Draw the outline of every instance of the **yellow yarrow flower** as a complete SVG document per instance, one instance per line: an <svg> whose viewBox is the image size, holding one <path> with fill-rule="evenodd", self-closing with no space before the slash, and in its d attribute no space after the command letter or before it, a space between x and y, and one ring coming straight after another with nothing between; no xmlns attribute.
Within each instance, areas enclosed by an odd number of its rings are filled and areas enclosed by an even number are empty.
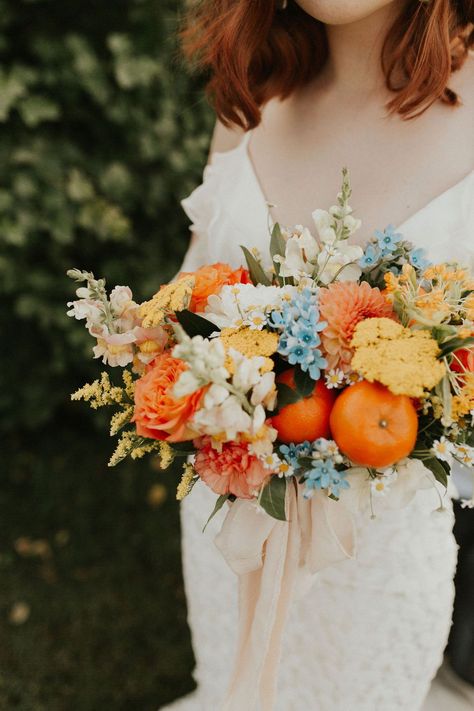
<svg viewBox="0 0 474 711"><path fill-rule="evenodd" d="M453 396L451 404L451 417L456 422L469 415L474 409L474 373L466 373L463 377L463 385L459 393L459 394Z"/></svg>
<svg viewBox="0 0 474 711"><path fill-rule="evenodd" d="M430 335L428 331L414 331L386 318L370 318L357 324L351 344L355 351L351 364L353 369L370 382L377 381L388 387L392 393L420 398L428 391L435 387L444 376L446 371L444 363L438 360L439 350L438 344Z"/></svg>
<svg viewBox="0 0 474 711"><path fill-rule="evenodd" d="M192 488L195 475L195 471L192 465L188 463L183 463L183 472L181 480L178 485L176 495L176 499L181 502L190 492Z"/></svg>
<svg viewBox="0 0 474 711"><path fill-rule="evenodd" d="M160 325L168 314L185 309L189 304L195 284L195 276L186 276L161 288L153 297L152 299L141 304L139 308L139 314L142 319L142 326L145 328L151 328Z"/></svg>
<svg viewBox="0 0 474 711"><path fill-rule="evenodd" d="M265 357L265 363L261 372L268 372L273 370L273 362L270 357L277 351L279 339L278 334L264 329L259 331L248 327L241 328L226 328L222 330L219 336L226 350L232 348L249 358L257 356ZM232 375L234 372L234 365L232 360L229 356L226 361L226 367Z"/></svg>

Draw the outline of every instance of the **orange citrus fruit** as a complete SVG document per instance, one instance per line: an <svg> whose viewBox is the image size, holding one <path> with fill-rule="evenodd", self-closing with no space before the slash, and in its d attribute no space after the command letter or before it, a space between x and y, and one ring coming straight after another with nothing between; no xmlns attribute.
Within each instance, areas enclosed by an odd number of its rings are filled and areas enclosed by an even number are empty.
<svg viewBox="0 0 474 711"><path fill-rule="evenodd" d="M363 466L380 468L389 466L410 454L414 447L417 438L418 420L415 406L409 397L402 395L395 395L387 388L379 383L371 383L363 380L344 390L337 399L331 413L330 424L332 435L342 453L346 455L353 463Z"/></svg>
<svg viewBox="0 0 474 711"><path fill-rule="evenodd" d="M300 443L306 440L312 441L321 437L328 438L330 435L329 418L335 399L334 391L328 389L320 379L316 384L313 393L309 396L282 408L278 414L271 418L272 425L278 432L278 440L285 443ZM295 390L294 369L290 368L277 376L276 381L281 382Z"/></svg>

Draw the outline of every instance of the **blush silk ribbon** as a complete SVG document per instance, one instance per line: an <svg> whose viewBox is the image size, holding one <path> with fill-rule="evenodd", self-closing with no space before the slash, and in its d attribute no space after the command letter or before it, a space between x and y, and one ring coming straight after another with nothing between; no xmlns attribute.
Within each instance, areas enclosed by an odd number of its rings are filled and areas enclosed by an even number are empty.
<svg viewBox="0 0 474 711"><path fill-rule="evenodd" d="M277 675L281 652L282 638L291 600L309 588L315 573L340 561L355 557L355 535L353 517L349 510L319 491L309 501L302 496L301 487L291 480L287 487L285 506L287 521L279 521L264 513L248 500L236 500L230 507L221 530L214 541L232 570L239 576L239 635L234 670L222 711L272 711L275 699Z"/></svg>

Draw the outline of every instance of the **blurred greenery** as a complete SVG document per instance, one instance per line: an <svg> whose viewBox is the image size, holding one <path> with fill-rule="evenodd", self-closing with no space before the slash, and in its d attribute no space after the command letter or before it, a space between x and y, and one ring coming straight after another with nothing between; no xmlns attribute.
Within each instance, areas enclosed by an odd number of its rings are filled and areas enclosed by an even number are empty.
<svg viewBox="0 0 474 711"><path fill-rule="evenodd" d="M180 566L178 515L174 497L175 474L158 472L150 462L124 464L111 470L105 466L113 446L104 420L81 404L69 402L69 393L98 374L99 365L91 360L91 344L83 328L65 315L65 303L73 297L74 286L64 274L73 265L107 276L110 285L128 283L140 301L177 270L189 239L188 222L178 203L200 181L214 118L204 99L201 82L187 75L177 48L176 27L185 2L157 0L0 0L0 291L1 295L0 430L2 445L2 481L0 499L0 709L30 711L152 710L193 688L190 673L193 662L186 625Z"/></svg>

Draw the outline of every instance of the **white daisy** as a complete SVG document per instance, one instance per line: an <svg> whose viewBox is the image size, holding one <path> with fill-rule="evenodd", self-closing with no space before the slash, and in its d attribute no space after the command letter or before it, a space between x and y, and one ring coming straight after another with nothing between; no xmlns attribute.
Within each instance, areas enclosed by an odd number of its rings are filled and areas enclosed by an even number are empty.
<svg viewBox="0 0 474 711"><path fill-rule="evenodd" d="M325 377L325 381L327 389L339 388L344 381L344 371L337 369L331 369L326 373Z"/></svg>
<svg viewBox="0 0 474 711"><path fill-rule="evenodd" d="M474 448L467 445L453 445L453 452L455 459L465 466L471 467L474 466Z"/></svg>
<svg viewBox="0 0 474 711"><path fill-rule="evenodd" d="M438 440L434 441L431 449L431 453L437 458L448 463L452 463L453 453L453 445L444 435Z"/></svg>

